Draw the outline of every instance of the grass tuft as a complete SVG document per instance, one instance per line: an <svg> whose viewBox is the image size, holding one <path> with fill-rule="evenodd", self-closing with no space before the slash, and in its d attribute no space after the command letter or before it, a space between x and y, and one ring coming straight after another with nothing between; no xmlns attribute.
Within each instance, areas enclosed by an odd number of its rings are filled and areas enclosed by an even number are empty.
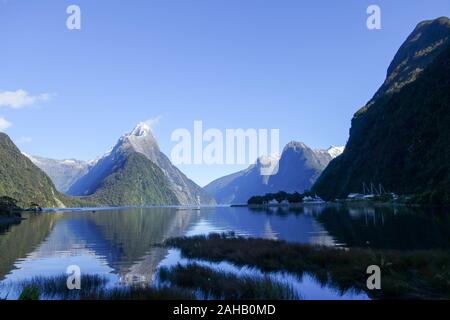
<svg viewBox="0 0 450 320"><path fill-rule="evenodd" d="M357 249L347 249L316 246L261 239L236 237L229 234L214 234L206 236L185 237L170 239L165 242L166 246L179 248L183 256L190 259L202 259L214 262L227 261L236 265L254 267L266 272L286 271L302 276L305 272L312 275L323 285L329 285L333 286L342 292L352 289L364 291L372 298L407 299L450 299L450 252L434 250L420 251L408 251ZM378 265L381 269L381 290L368 290L366 284L368 276L366 270L369 265Z"/></svg>
<svg viewBox="0 0 450 320"><path fill-rule="evenodd" d="M299 300L299 297L291 285L272 280L269 276L262 277L249 275L239 276L229 272L217 271L207 267L201 266L195 263L190 263L186 265L179 264L169 268L165 267L160 269L159 276L162 281L169 282L176 286L198 291L206 298L211 299L240 300L260 300L264 299L279 300Z"/></svg>
<svg viewBox="0 0 450 320"><path fill-rule="evenodd" d="M108 280L104 277L96 275L86 275L81 278L81 286L80 290L68 290L66 283L67 276L63 275L52 277L36 277L30 280L23 281L18 284L18 288L22 292L19 299L24 300L57 299L55 300L190 300L195 299L194 295L186 290L174 287L128 286L107 288Z"/></svg>

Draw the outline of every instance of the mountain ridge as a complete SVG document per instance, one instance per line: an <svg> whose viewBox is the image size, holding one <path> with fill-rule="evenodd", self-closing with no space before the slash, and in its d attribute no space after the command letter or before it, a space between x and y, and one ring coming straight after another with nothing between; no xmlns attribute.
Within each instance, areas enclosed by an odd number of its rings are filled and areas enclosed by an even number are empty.
<svg viewBox="0 0 450 320"><path fill-rule="evenodd" d="M332 160L333 156L338 156L342 147L331 147L326 150L314 150L308 147L303 142L291 141L284 148L281 156L278 161L277 167L278 171L272 175L264 175L261 173L266 173L262 166L260 159L254 164L245 169L229 175L216 179L203 188L216 198L216 202L223 204L235 203L246 203L249 198L256 195L263 195L267 193L273 193L281 191L290 192L302 192L310 188L322 171L328 164Z"/></svg>
<svg viewBox="0 0 450 320"><path fill-rule="evenodd" d="M32 155L22 152L28 158L37 166L49 176L55 185L58 191L63 193L67 192L72 184L82 176L86 174L91 167L95 164L94 161L86 161L74 159L64 159L60 160L42 157L40 156Z"/></svg>
<svg viewBox="0 0 450 320"><path fill-rule="evenodd" d="M141 122L130 132L121 136L112 150L99 159L89 172L73 184L68 191L68 194L75 196L93 196L104 180L114 173L120 163L132 153L137 153L142 155L149 161L148 166L156 165L159 168L167 181L171 193L175 194L177 201L168 202L163 204L181 204L185 205L202 204L213 204L214 200L210 197L197 185L191 180L186 177L179 169L174 166L166 155L162 153L157 142L152 133L150 127L145 123ZM171 194L167 199L172 199Z"/></svg>
<svg viewBox="0 0 450 320"><path fill-rule="evenodd" d="M368 183L382 184L386 190L400 194L418 194L417 202L434 203L450 202L450 153L448 141L450 141L450 118L449 113L450 95L450 21L447 17L420 23L400 48L388 70L388 79L392 70L398 70L398 57L407 57L413 67L403 64L404 69L409 70L418 65L424 66L422 70L412 78L402 78L401 85L391 92L384 83L367 106L357 111L352 121L348 143L343 154L331 162L312 189L326 199L344 197L353 192L361 192L363 182ZM415 44L421 38L421 47ZM401 52L409 48L413 52Z"/></svg>
<svg viewBox="0 0 450 320"><path fill-rule="evenodd" d="M29 159L23 155L7 134L0 132L0 195L10 197L18 201L19 207L27 208L35 204L44 207L64 207L65 203L63 202L65 197L58 192L50 178Z"/></svg>

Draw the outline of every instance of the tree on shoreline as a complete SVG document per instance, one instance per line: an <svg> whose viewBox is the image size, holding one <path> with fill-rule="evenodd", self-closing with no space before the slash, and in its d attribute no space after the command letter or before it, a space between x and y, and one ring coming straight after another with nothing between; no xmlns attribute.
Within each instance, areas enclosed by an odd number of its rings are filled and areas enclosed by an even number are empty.
<svg viewBox="0 0 450 320"><path fill-rule="evenodd" d="M247 202L248 205L266 205L273 201L274 200L278 202L280 204L285 201L289 202L291 204L298 203L302 203L305 196L305 194L301 194L297 192L290 194L283 191L274 194L273 193L269 193L263 196L254 196L250 198Z"/></svg>
<svg viewBox="0 0 450 320"><path fill-rule="evenodd" d="M0 198L0 214L7 215L14 215L23 210L17 204L17 200L7 196L3 196L1 197Z"/></svg>

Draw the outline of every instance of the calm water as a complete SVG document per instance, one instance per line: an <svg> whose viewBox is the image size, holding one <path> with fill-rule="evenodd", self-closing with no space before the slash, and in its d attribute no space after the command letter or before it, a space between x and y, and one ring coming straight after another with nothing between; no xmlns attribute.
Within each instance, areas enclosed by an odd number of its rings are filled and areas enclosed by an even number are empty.
<svg viewBox="0 0 450 320"><path fill-rule="evenodd" d="M396 208L339 207L318 205L296 209L278 208L263 210L223 207L195 209L163 208L131 209L89 212L52 212L40 214L25 214L26 219L19 224L0 229L0 297L5 296L5 287L18 281L36 276L50 276L64 274L68 265L79 265L83 274L100 274L109 277L114 284L157 281L154 276L158 266L187 262L177 250L169 250L153 246L170 237L232 231L239 235L331 246L386 248L404 250L427 249L450 249L450 214L416 209ZM343 293L329 287L323 287L307 274L300 279L289 274L273 273L274 278L289 281L305 299L366 299L366 294L349 291ZM260 272L254 269L239 268L227 263L208 265L239 274Z"/></svg>

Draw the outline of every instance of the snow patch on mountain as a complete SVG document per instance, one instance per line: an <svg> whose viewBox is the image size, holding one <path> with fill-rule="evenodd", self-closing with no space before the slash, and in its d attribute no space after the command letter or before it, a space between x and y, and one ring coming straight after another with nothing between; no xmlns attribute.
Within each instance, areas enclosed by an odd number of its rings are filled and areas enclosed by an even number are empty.
<svg viewBox="0 0 450 320"><path fill-rule="evenodd" d="M338 147L334 147L324 150L314 150L308 147L305 143L297 141L291 141L285 146L281 155L273 155L259 158L257 162L246 169L215 180L203 188L212 195L213 195L218 203L225 204L235 203L233 204L246 203L251 196L260 195L282 191L289 192L303 192L310 189L321 173L329 163L343 148ZM271 165L262 167L261 162L272 164ZM265 172L270 168L273 172Z"/></svg>
<svg viewBox="0 0 450 320"><path fill-rule="evenodd" d="M58 191L62 192L66 192L70 188L72 184L82 176L87 173L92 166L91 162L73 159L68 159L58 160L41 157L32 155L22 152L23 155L30 159L33 163L47 174L51 179L55 185Z"/></svg>
<svg viewBox="0 0 450 320"><path fill-rule="evenodd" d="M327 151L333 159L334 158L335 158L342 154L344 152L345 146L331 146L331 147L327 149Z"/></svg>
<svg viewBox="0 0 450 320"><path fill-rule="evenodd" d="M136 136L141 137L149 135L151 132L151 128L148 124L144 122L141 122L127 135L132 136Z"/></svg>
<svg viewBox="0 0 450 320"><path fill-rule="evenodd" d="M97 160L89 172L72 186L68 192L72 195L89 195L95 193L100 182L109 175L114 173L118 162L125 157L134 152L140 153L160 168L168 182L170 188L176 196L180 204L184 204L188 205L195 204L211 204L215 201L208 195L197 185L189 179L178 169L174 166L166 155L161 151L157 142L152 132L152 127L147 120L146 122L141 122L129 132L121 136L112 150Z"/></svg>

